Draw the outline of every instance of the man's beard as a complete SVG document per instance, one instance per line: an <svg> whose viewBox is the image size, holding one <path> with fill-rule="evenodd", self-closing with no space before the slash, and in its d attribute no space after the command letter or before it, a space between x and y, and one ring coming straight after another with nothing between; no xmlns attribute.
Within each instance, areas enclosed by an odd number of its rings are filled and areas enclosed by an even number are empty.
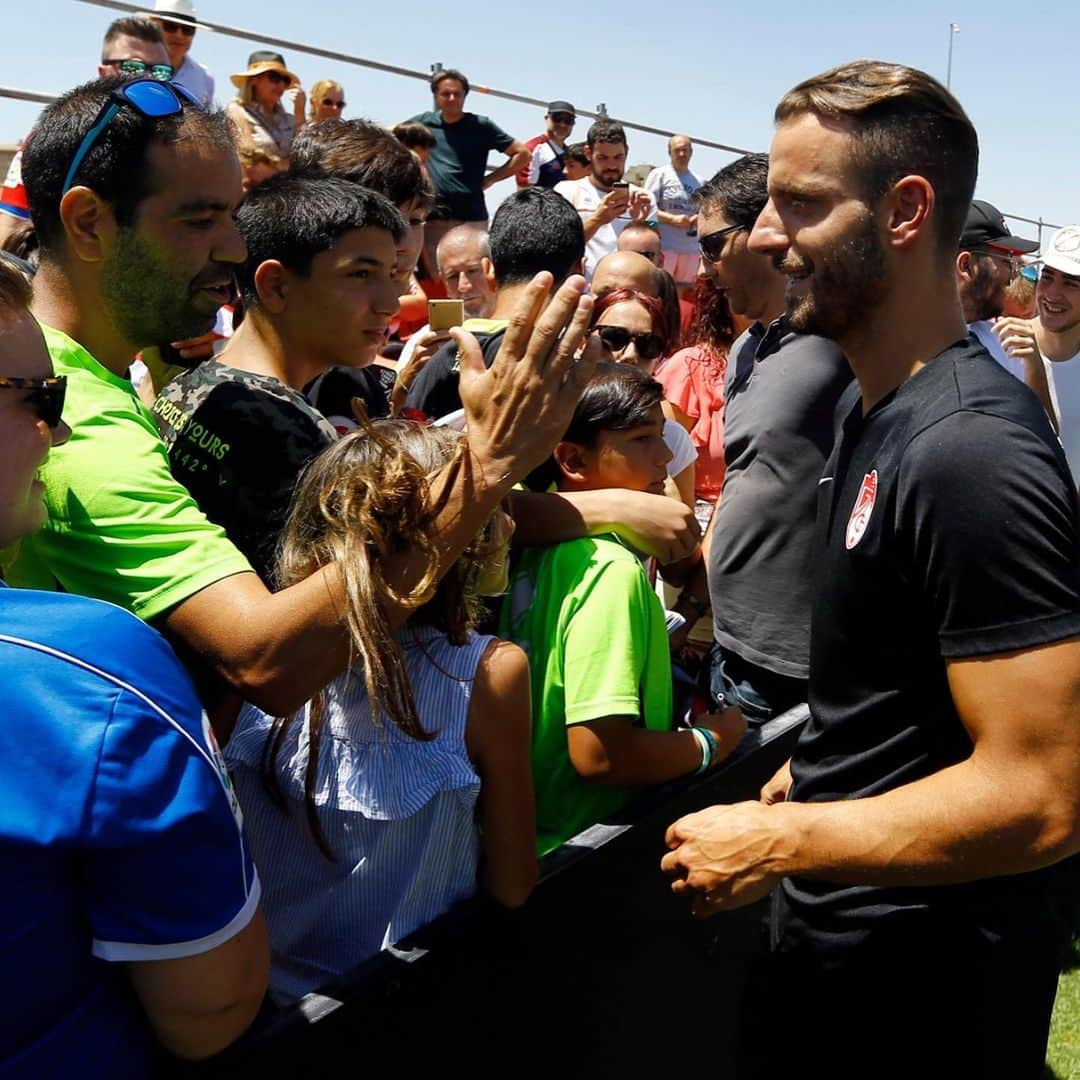
<svg viewBox="0 0 1080 1080"><path fill-rule="evenodd" d="M810 287L805 295L787 297L787 313L789 324L795 332L838 340L866 319L868 310L880 302L887 293L884 253L871 216L867 216L858 233L840 243L832 250L812 261L806 257L789 252L786 257L773 261L785 275L810 275Z"/></svg>
<svg viewBox="0 0 1080 1080"><path fill-rule="evenodd" d="M214 326L215 312L201 312L193 304L193 296L203 279L206 284L229 277L229 271L220 267L209 267L193 281L184 278L145 240L139 237L134 227L119 230L116 247L103 271L101 284L104 306L124 337L138 348L189 339L206 333Z"/></svg>
<svg viewBox="0 0 1080 1080"><path fill-rule="evenodd" d="M976 259L974 275L968 289L967 299L971 317L969 321L973 322L991 319L1002 315L1005 301L1005 287L999 283L994 267L987 264L990 260L972 256Z"/></svg>

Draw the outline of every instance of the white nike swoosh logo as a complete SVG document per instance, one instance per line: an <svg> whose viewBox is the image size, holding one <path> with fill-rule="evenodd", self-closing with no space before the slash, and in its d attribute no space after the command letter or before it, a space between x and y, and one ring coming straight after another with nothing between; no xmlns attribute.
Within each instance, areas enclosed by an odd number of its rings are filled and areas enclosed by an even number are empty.
<svg viewBox="0 0 1080 1080"><path fill-rule="evenodd" d="M825 484L833 481L834 477L824 477L818 481L818 486L821 486Z"/></svg>

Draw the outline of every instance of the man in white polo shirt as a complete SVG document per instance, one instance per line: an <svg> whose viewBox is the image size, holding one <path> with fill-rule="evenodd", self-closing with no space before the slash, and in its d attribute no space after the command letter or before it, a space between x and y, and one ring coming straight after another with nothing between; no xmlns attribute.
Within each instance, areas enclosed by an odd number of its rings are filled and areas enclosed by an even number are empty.
<svg viewBox="0 0 1080 1080"><path fill-rule="evenodd" d="M212 105L214 93L214 79L208 70L190 56L190 51L198 25L192 0L156 0L154 11L145 13L160 29L169 52L170 62L175 69L172 81L182 86L197 98L208 108Z"/></svg>

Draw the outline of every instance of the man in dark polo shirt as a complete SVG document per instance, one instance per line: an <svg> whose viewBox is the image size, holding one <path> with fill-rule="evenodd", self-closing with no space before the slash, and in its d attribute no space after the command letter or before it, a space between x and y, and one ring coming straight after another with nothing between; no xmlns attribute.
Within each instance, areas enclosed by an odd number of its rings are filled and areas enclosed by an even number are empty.
<svg viewBox="0 0 1080 1080"><path fill-rule="evenodd" d="M711 660L713 697L723 706L739 704L750 722L762 721L806 699L809 653L810 594L813 575L810 551L819 479L833 442L835 406L853 375L839 347L822 337L795 333L784 316L786 279L768 257L747 248L752 227L767 200L768 155L753 153L722 169L698 191L699 231L704 259L734 314L755 320L730 350L725 381L724 437L726 466L724 486L710 525L708 576L714 626L714 644Z"/></svg>
<svg viewBox="0 0 1080 1080"><path fill-rule="evenodd" d="M701 915L773 895L770 968L749 996L739 1034L755 1052L740 1063L739 1080L763 1076L1040 1078L1060 957L1045 868L1080 849L1080 583L1076 492L1045 410L967 334L955 281L954 258L974 187L979 150L975 130L952 94L924 72L877 61L857 61L805 81L781 99L770 157L769 201L750 235L751 248L776 259L789 280L787 308L791 326L840 343L858 380L840 403L838 439L821 479L815 537L808 722L786 774L767 784L761 799L693 814L670 827L664 866Z"/></svg>
<svg viewBox="0 0 1080 1080"><path fill-rule="evenodd" d="M436 277L435 248L445 232L457 225L467 222L485 222L489 219L483 193L497 182L510 177L529 164L530 154L524 143L507 134L487 117L464 111L465 100L470 88L468 78L454 69L441 69L433 74L430 83L435 110L414 116L410 120L422 123L430 130L436 141L427 161L427 169L437 194L437 205L427 221L424 244L424 267L431 277ZM505 164L485 175L489 150L496 150L508 156Z"/></svg>

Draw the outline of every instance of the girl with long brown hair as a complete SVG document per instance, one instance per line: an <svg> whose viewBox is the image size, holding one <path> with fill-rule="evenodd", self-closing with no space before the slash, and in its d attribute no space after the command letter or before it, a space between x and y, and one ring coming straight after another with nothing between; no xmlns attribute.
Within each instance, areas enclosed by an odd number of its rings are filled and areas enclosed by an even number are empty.
<svg viewBox="0 0 1080 1080"><path fill-rule="evenodd" d="M402 602L416 604L416 614L395 634L380 608L392 589L383 575L384 560L409 545L431 553L428 479L463 449L459 433L404 421L380 421L338 441L312 463L299 485L282 542L278 573L283 587L334 561L343 580L341 609L356 651L355 665L291 718L273 718L247 705L227 749L260 875L273 957L271 988L280 999L296 998L419 928L481 884L495 899L511 907L524 901L536 879L535 824L529 757L530 699L527 661L516 645L474 633L480 595L503 592L512 522L501 510L442 582L434 584L434 559Z"/></svg>

